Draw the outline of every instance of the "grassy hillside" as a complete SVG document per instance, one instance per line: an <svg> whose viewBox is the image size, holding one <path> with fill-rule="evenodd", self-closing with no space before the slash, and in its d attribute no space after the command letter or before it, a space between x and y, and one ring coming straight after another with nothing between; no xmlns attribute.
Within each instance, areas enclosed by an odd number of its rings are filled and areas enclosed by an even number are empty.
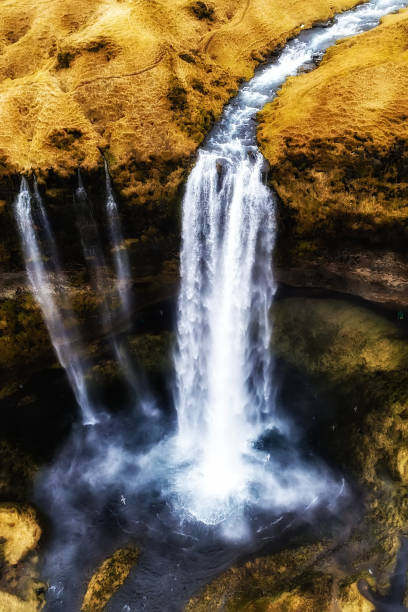
<svg viewBox="0 0 408 612"><path fill-rule="evenodd" d="M184 175L189 159L221 111L224 104L235 92L240 79L250 77L257 63L299 30L301 23L307 27L317 20L327 19L336 12L358 3L354 0L217 0L206 2L199 0L6 0L2 3L0 27L0 176L34 170L44 178L52 171L62 176L71 175L79 165L87 171L101 165L101 152L105 152L123 196L132 202L145 203L173 197Z"/></svg>
<svg viewBox="0 0 408 612"><path fill-rule="evenodd" d="M381 25L372 31L341 41L329 50L318 69L289 79L276 99L260 113L260 126L258 135L262 150L272 165L272 183L282 200L284 214L290 216L298 238L313 240L337 238L341 241L356 238L361 244L365 241L393 248L405 248L408 216L408 160L407 153L408 131L408 10L385 17Z"/></svg>

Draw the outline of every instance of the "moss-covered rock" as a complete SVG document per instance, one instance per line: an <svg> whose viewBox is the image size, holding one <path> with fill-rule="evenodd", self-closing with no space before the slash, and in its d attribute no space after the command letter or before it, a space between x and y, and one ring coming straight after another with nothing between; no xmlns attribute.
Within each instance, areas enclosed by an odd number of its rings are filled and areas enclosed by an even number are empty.
<svg viewBox="0 0 408 612"><path fill-rule="evenodd" d="M150 373L165 372L169 370L171 363L171 351L173 340L173 334L170 332L165 332L161 334L141 334L131 339L131 346L134 353L138 358L144 370Z"/></svg>
<svg viewBox="0 0 408 612"><path fill-rule="evenodd" d="M102 612L113 594L117 591L127 578L131 569L137 561L138 557L138 550L133 547L129 547L120 549L114 552L112 556L104 560L91 579L88 585L81 607L81 612Z"/></svg>

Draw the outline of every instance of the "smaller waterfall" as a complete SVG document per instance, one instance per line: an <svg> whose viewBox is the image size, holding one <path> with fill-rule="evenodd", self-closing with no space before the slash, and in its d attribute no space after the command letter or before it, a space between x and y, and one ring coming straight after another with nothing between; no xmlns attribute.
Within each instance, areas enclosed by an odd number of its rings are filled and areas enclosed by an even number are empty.
<svg viewBox="0 0 408 612"><path fill-rule="evenodd" d="M81 175L78 169L78 186L75 192L74 200L77 214L77 224L84 257L90 273L91 281L96 295L100 300L100 310L102 321L103 331L112 334L111 307L111 294L110 290L112 282L109 271L105 261L97 225L93 212L92 207L83 184Z"/></svg>
<svg viewBox="0 0 408 612"><path fill-rule="evenodd" d="M123 316L128 320L130 319L131 304L130 287L131 276L130 271L129 259L127 251L124 247L124 243L119 215L116 201L113 193L111 181L106 160L105 161L106 201L106 209L110 239L112 248L114 265L117 281L117 286L120 303Z"/></svg>
<svg viewBox="0 0 408 612"><path fill-rule="evenodd" d="M33 200L27 181L23 178L18 196L15 202L15 211L22 244L27 273L33 294L40 307L54 348L58 358L67 375L82 414L83 424L95 424L97 421L91 403L85 381L85 362L78 332L78 326L67 299L61 291L61 296L57 296L55 285L55 280L61 283L63 279L57 250L47 215L41 199L37 185L35 185L35 200L38 210L38 223L45 235L45 240L50 252L50 268L54 275L54 282L52 281L50 271L46 265L38 234L38 230L34 221ZM58 304L59 298L62 305Z"/></svg>
<svg viewBox="0 0 408 612"><path fill-rule="evenodd" d="M131 301L129 289L131 277L127 253L122 247L123 240L117 206L112 189L109 175L105 165L106 175L106 211L114 265L116 276L112 278L111 271L105 259L100 239L98 227L92 211L92 207L83 184L79 170L78 173L78 187L75 193L75 200L78 212L78 227L83 251L90 273L95 292L100 300L100 310L103 328L106 334L113 353L120 366L121 373L129 386L136 395L140 393L140 384L131 357L127 340L122 334L117 333L114 317L114 296L119 297L120 311L126 321L130 322L130 315Z"/></svg>

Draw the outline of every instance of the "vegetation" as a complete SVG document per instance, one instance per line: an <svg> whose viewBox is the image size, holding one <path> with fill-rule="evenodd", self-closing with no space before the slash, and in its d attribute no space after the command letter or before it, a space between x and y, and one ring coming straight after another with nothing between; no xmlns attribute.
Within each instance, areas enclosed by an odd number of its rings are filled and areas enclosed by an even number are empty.
<svg viewBox="0 0 408 612"><path fill-rule="evenodd" d="M408 160L407 156L408 118L408 61L405 51L408 32L408 10L384 18L380 26L366 33L343 40L330 49L317 70L288 79L276 99L259 114L260 124L258 136L262 151L271 164L271 181L282 202L283 214L291 219L291 233L299 240L309 239L319 245L319 240L343 242L351 240L405 250L408 222Z"/></svg>

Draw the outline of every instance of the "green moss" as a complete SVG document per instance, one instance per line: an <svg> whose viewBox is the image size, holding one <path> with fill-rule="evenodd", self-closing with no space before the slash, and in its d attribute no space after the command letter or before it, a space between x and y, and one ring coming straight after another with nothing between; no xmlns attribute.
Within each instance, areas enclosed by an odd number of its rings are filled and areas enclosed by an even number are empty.
<svg viewBox="0 0 408 612"><path fill-rule="evenodd" d="M0 301L0 369L8 370L11 368L31 363L49 349L48 335L42 320L41 315L31 295L21 292L16 295L15 299L5 299Z"/></svg>
<svg viewBox="0 0 408 612"><path fill-rule="evenodd" d="M224 612L253 612L293 610L303 610L308 611L323 610L330 600L333 578L329 573L320 571L319 567L320 557L329 543L298 547L269 556L260 557L241 566L232 568L204 588L203 593L191 600L186 608L186 612L207 612L221 609L218 602L222 602Z"/></svg>
<svg viewBox="0 0 408 612"><path fill-rule="evenodd" d="M84 320L98 312L98 309L100 305L100 299L94 293L87 290L82 291L73 293L71 297L71 302L73 310L80 320Z"/></svg>
<svg viewBox="0 0 408 612"><path fill-rule="evenodd" d="M173 334L169 332L165 332L159 335L145 334L134 337L131 341L132 349L140 361L143 368L148 372L152 373L164 371L170 367L171 361L171 350L173 339Z"/></svg>
<svg viewBox="0 0 408 612"><path fill-rule="evenodd" d="M369 310L340 300L296 299L276 301L273 314L274 326L274 350L286 360L310 375L318 375L324 378L328 386L347 384L347 379L354 384L354 378L358 375L363 381L366 376L378 378L376 393L381 389L381 374L396 373L398 377L403 375L408 357L408 343L402 338L397 326Z"/></svg>

